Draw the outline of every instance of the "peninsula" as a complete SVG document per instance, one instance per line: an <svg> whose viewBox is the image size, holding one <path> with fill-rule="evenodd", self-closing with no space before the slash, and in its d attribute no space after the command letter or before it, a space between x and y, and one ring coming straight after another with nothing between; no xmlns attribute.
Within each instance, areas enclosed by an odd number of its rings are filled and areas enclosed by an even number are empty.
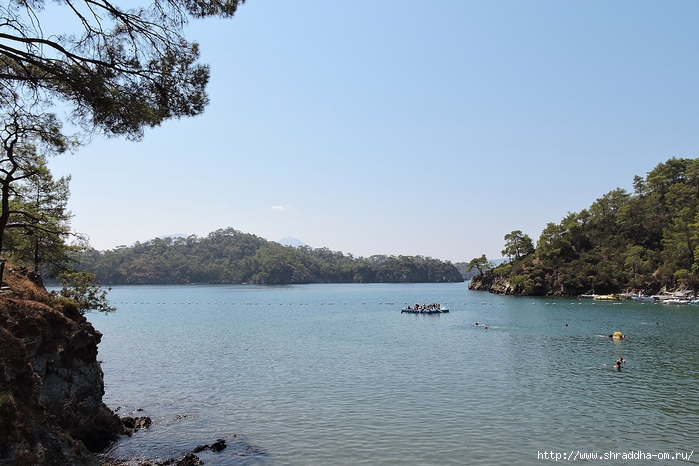
<svg viewBox="0 0 699 466"><path fill-rule="evenodd" d="M469 289L489 291L502 294L575 296L583 294L604 294L624 292L647 294L680 290L699 291L699 159L672 159L658 165L643 178L637 175L633 181L634 192L630 193L623 189L616 189L599 198L588 208L576 213L570 213L558 223L548 223L534 248L530 239L519 230L506 235L507 244L502 253L510 259L495 268L484 256L471 261L471 268L479 270L469 285Z"/></svg>

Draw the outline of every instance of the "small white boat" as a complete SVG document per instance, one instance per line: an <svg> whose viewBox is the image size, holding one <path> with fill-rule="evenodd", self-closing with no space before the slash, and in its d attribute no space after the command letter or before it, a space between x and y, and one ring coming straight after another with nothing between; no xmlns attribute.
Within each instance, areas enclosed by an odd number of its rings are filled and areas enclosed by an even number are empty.
<svg viewBox="0 0 699 466"><path fill-rule="evenodd" d="M673 299L668 299L663 301L663 304L682 305L690 304L691 301L689 299L679 298L671 298Z"/></svg>
<svg viewBox="0 0 699 466"><path fill-rule="evenodd" d="M631 297L632 300L640 302L645 302L654 303L656 300L653 296L635 295Z"/></svg>

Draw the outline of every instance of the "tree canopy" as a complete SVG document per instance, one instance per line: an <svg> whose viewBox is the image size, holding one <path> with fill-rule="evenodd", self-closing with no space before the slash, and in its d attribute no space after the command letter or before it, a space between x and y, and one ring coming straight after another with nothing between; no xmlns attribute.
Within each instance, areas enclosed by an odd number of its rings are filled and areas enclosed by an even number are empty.
<svg viewBox="0 0 699 466"><path fill-rule="evenodd" d="M34 272L38 273L43 268L54 275L73 262L71 254L78 247L67 243L70 237L76 238L80 236L71 231L70 222L72 215L67 209L70 177L63 177L55 180L43 161L39 159L35 175L25 179L13 189L14 193L10 201L10 217L6 226L7 233L1 236L6 254L13 262L33 264Z"/></svg>
<svg viewBox="0 0 699 466"><path fill-rule="evenodd" d="M421 256L394 256L376 255L368 258L356 257L326 248L294 247L281 245L250 234L228 228L214 231L205 237L190 236L186 238L158 238L128 247L121 247L106 251L88 250L78 256L81 269L93 271L100 283L107 285L132 284L238 283L267 284L317 283L434 282L460 282L464 279L452 263Z"/></svg>
<svg viewBox="0 0 699 466"><path fill-rule="evenodd" d="M527 255L533 253L535 248L531 239L527 234L525 234L520 230L515 230L504 236L505 242L505 249L500 252L510 260L518 260Z"/></svg>
<svg viewBox="0 0 699 466"><path fill-rule="evenodd" d="M660 290L692 289L699 292L699 159L671 159L658 165L643 178L637 175L633 180L634 194L622 189L616 189L600 197L589 208L576 213L569 213L560 223L549 223L542 232L532 254L517 257L517 252L512 247L518 235L507 237L505 252L516 259L493 270L493 274L509 284L509 292L525 294L552 294L573 295L585 293L610 293L631 290L654 293Z"/></svg>
<svg viewBox="0 0 699 466"><path fill-rule="evenodd" d="M144 128L157 126L167 119L196 115L202 112L208 100L205 88L209 78L208 66L198 63L199 47L185 38L184 30L189 18L232 17L243 0L156 0L149 5L125 8L106 0L56 0L50 3L45 0L9 0L0 10L0 107L21 109L27 114L38 115L47 113L59 101L71 110L71 120L90 132L99 131L109 136L125 136L132 139L141 138ZM44 20L57 8L74 20L59 24L64 30L53 30L55 23Z"/></svg>
<svg viewBox="0 0 699 466"><path fill-rule="evenodd" d="M488 260L485 254L481 256L473 259L468 263L466 270L467 272L471 272L474 268L478 271L478 275L481 276L486 272L492 269L495 266L492 262Z"/></svg>
<svg viewBox="0 0 699 466"><path fill-rule="evenodd" d="M3 119L0 125L0 251L6 249L5 234L8 229L20 230L25 234L36 237L41 233L62 234L69 214L65 208L68 194L68 178L54 182L46 165L46 156L64 152L75 144L74 140L63 135L60 123L53 114L30 115L15 107L3 114Z"/></svg>

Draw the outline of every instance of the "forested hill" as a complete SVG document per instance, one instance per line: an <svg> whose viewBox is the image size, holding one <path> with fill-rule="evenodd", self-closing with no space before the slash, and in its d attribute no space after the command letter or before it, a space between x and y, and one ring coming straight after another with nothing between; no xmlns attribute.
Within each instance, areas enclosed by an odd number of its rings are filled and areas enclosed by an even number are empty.
<svg viewBox="0 0 699 466"><path fill-rule="evenodd" d="M356 257L324 248L296 247L286 246L229 228L215 231L205 237L163 238L105 251L87 250L79 256L79 269L95 272L98 281L105 285L132 284L185 284L190 283L233 284L368 283L463 282L463 277L452 263L419 256L372 256L368 258Z"/></svg>
<svg viewBox="0 0 699 466"><path fill-rule="evenodd" d="M662 289L669 290L689 289L699 291L699 159L677 159L673 158L651 170L645 178L638 176L634 177L632 194L620 188L610 192L598 199L587 209L567 215L560 223L549 223L542 232L535 248L518 248L516 244L506 244L506 251L526 251L525 255L514 254L511 262L489 270L481 270L468 286L473 289L484 289L501 293L535 295L574 295L586 293L598 293L602 294L633 290L655 293ZM511 234L508 238L522 238Z"/></svg>

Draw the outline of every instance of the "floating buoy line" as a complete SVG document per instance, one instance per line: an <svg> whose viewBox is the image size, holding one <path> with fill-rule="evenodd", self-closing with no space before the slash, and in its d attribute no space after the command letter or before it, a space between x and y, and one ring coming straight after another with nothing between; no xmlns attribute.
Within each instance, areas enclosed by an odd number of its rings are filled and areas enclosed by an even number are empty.
<svg viewBox="0 0 699 466"><path fill-rule="evenodd" d="M165 305L169 304L176 305L198 305L202 304L209 305L236 305L236 302L232 302L228 303L224 302L219 303L217 302L208 302L204 303L194 302L154 302L153 305ZM113 301L114 304L123 304L146 305L151 305L151 302L136 302L124 301ZM243 303L238 303L238 305L244 305L246 306L257 305L260 303L254 302L247 302ZM290 303L288 305L293 305L306 306L310 303ZM321 302L320 305L337 305L333 302ZM385 303L379 302L378 305L393 305L396 303L390 302ZM272 302L267 302L266 305L272 305ZM366 302L361 302L361 305L366 305ZM280 302L279 305L283 305L286 303ZM348 305L346 302L341 305Z"/></svg>

